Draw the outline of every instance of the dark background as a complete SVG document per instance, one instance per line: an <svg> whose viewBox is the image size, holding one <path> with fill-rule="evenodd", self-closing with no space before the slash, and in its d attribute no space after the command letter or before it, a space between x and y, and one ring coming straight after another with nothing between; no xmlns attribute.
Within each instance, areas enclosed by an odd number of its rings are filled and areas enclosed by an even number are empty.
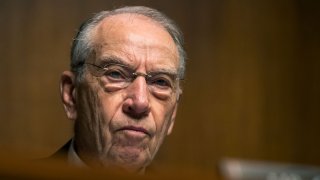
<svg viewBox="0 0 320 180"><path fill-rule="evenodd" d="M162 11L177 22L184 33L186 42L186 50L188 54L186 80L184 84L184 90L173 134L167 139L155 160L155 164L180 167L193 167L212 170L223 157L308 164L320 166L320 64L320 0L199 0L195 1L177 0L126 0L20 0L0 0L0 147L2 153L14 152L21 153L26 157L34 158L48 156L66 142L72 135L72 123L66 118L60 101L58 84L61 72L68 68L70 46L72 38L81 22L98 11L126 5L143 5L150 6Z"/></svg>

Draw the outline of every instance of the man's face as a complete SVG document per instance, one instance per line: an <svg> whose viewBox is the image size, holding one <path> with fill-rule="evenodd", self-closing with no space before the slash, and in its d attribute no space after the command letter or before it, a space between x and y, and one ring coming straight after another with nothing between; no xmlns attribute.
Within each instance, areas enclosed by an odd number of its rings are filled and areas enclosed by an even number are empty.
<svg viewBox="0 0 320 180"><path fill-rule="evenodd" d="M177 99L180 93L177 81L176 87L172 87L172 92L168 95L164 95L154 92L150 85L143 76L138 76L127 86L123 88L115 88L107 86L110 80L115 81L122 75L117 72L113 72L97 77L89 65L85 65L84 80L76 86L75 104L76 108L75 135L75 148L80 157L88 164L94 164L98 163L103 166L117 166L136 171L141 170L150 163L166 135L170 133L173 126L177 107ZM125 67L135 72L147 74L151 72L166 72L177 73L179 64L177 48L171 37L160 25L141 15L125 14L120 14L109 17L102 21L93 32L94 51L91 57L87 62L93 64L102 66L115 63ZM163 84L162 80L155 82L162 88Z"/></svg>

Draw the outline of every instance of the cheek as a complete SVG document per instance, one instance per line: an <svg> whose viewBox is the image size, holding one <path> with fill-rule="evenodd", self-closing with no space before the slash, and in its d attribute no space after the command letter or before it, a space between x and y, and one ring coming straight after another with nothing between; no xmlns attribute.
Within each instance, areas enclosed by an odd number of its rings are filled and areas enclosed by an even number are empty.
<svg viewBox="0 0 320 180"><path fill-rule="evenodd" d="M153 112L152 110L153 115L157 130L157 136L165 136L165 134L166 134L171 121L171 119L173 112L175 104L172 102L164 104L163 104L160 102L156 102L154 103Z"/></svg>
<svg viewBox="0 0 320 180"><path fill-rule="evenodd" d="M174 107L174 103L166 103L165 105L161 103L158 102L154 104L152 112L153 119L156 127L156 133L151 142L150 146L149 146L152 156L156 156L155 155L162 143L167 134L168 130L172 120L171 119L173 112Z"/></svg>
<svg viewBox="0 0 320 180"><path fill-rule="evenodd" d="M95 116L101 115L99 114L100 110L101 104L99 100L99 95L98 97L99 91L94 87L92 87L87 84L83 83L79 88L78 92L77 93L78 97L77 98L78 101L77 106L78 112L80 116L80 120L81 119L87 120L87 122L90 122L100 118Z"/></svg>
<svg viewBox="0 0 320 180"><path fill-rule="evenodd" d="M116 115L117 114L121 112L121 103L123 100L122 96L119 94L109 94L104 92L100 92L102 93L99 93L99 99L100 97L102 107L101 108L103 117L107 124L109 125L113 120Z"/></svg>
<svg viewBox="0 0 320 180"><path fill-rule="evenodd" d="M102 112L102 106L99 95L99 90L90 84L86 83L82 83L79 87L77 93L77 107L79 116L75 123L75 136L77 143L77 147L83 152L96 153L103 147L105 143L102 139L105 139L103 127L105 127L105 123Z"/></svg>

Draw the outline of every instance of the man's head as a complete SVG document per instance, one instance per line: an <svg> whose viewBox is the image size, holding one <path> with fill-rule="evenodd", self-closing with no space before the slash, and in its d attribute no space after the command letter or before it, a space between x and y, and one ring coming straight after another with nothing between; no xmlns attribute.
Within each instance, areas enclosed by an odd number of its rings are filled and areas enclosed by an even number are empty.
<svg viewBox="0 0 320 180"><path fill-rule="evenodd" d="M185 69L184 56L184 51L182 47L182 38L179 31L172 21L156 10L144 7L126 7L112 11L105 11L96 15L82 25L73 43L71 58L71 71L66 71L62 74L61 83L61 95L68 118L75 121L75 135L74 140L76 152L85 163L92 166L113 166L120 167L133 171L143 170L153 159L165 136L171 133L177 111L178 101L181 91L179 80L183 78Z"/></svg>

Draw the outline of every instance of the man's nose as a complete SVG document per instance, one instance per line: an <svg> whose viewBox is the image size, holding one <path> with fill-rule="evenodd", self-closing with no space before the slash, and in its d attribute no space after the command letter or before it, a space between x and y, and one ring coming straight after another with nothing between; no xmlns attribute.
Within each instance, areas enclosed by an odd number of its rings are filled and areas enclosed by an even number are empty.
<svg viewBox="0 0 320 180"><path fill-rule="evenodd" d="M142 76L138 76L127 88L127 95L122 108L123 112L129 116L136 119L140 119L148 115L150 111L149 97L149 93L148 89L147 84L144 77Z"/></svg>

